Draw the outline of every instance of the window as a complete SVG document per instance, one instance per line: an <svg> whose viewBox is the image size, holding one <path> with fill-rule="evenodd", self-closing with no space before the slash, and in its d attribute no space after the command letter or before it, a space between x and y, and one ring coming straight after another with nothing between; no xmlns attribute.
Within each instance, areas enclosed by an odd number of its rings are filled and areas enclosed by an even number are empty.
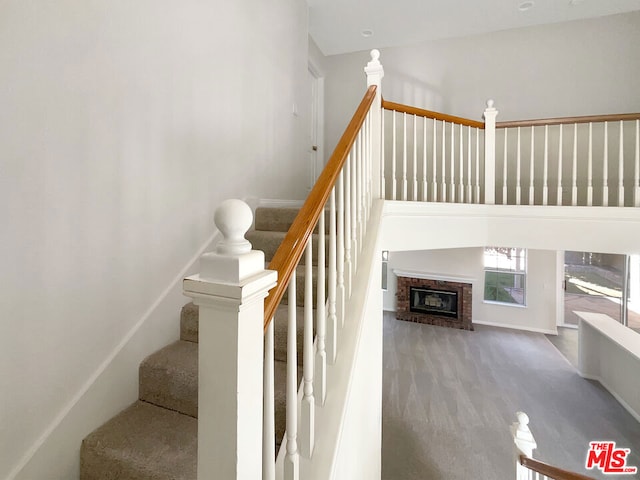
<svg viewBox="0 0 640 480"><path fill-rule="evenodd" d="M526 249L502 247L485 247L484 254L484 267L485 277L484 300L507 304L526 305L526 270L527 266Z"/></svg>

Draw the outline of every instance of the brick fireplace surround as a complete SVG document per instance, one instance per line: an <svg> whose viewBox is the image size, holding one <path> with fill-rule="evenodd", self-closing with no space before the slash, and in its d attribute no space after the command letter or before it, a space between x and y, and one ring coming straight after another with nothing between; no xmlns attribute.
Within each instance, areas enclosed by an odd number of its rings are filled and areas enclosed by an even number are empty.
<svg viewBox="0 0 640 480"><path fill-rule="evenodd" d="M401 320L467 330L474 330L472 322L472 284L432 279L409 277L398 275L397 282L397 305L396 318ZM456 291L458 295L458 318L451 318L434 314L420 313L410 311L410 287L416 287L440 290Z"/></svg>

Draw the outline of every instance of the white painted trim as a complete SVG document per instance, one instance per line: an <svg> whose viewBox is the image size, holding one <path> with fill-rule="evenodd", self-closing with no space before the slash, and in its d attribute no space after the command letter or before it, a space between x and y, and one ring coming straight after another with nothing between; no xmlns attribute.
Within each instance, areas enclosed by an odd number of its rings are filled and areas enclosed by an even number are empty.
<svg viewBox="0 0 640 480"><path fill-rule="evenodd" d="M583 378L590 380L594 380L599 382L619 403L640 423L640 412L636 412L633 408L608 385L600 376L584 374L578 369L578 374Z"/></svg>
<svg viewBox="0 0 640 480"><path fill-rule="evenodd" d="M458 276L439 274L426 272L414 271L398 269L392 269L394 274L399 277L416 278L434 280L455 282L462 283L472 284L477 281L477 278L468 276Z"/></svg>
<svg viewBox="0 0 640 480"><path fill-rule="evenodd" d="M162 292L131 329L127 333L120 342L108 355L105 359L58 414L26 452L9 474L6 480L14 480L28 464L53 433L93 386L99 378L108 368L164 300L175 289L181 289L183 279L199 260L202 254L221 236L219 231L215 230L201 246L195 255L190 259L186 265Z"/></svg>
<svg viewBox="0 0 640 480"><path fill-rule="evenodd" d="M532 327L528 327L515 325L509 325L501 323L481 321L472 320L473 325L482 325L495 327L506 328L516 330L526 331L536 333L557 335L557 330L544 329Z"/></svg>

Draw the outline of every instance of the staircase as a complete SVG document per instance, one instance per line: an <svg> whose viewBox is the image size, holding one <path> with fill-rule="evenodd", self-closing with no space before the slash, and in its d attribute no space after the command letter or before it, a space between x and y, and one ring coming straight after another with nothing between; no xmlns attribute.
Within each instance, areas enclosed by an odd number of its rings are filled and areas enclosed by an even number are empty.
<svg viewBox="0 0 640 480"><path fill-rule="evenodd" d="M81 450L81 480L127 479L132 480L196 480L197 459L198 373L198 307L189 302L182 309L180 317L180 339L147 357L139 366L139 400L90 434L83 440ZM290 208L257 208L255 214L255 228L247 233L246 237L252 244L254 249L264 251L266 260L270 260L296 215L298 210ZM276 453L285 432L285 401L287 310L286 296L275 315L274 340L275 408ZM298 351L302 352L303 323L298 321L297 336ZM303 289L298 289L297 301L300 319L302 317ZM302 375L301 363L303 355L298 355L298 382ZM297 271L298 282L303 282L303 271Z"/></svg>

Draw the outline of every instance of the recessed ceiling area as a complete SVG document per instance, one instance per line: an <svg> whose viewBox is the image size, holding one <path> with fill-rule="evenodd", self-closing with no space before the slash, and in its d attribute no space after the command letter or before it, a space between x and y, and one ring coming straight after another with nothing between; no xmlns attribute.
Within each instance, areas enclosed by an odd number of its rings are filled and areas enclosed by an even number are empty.
<svg viewBox="0 0 640 480"><path fill-rule="evenodd" d="M640 10L640 0L394 0L307 0L309 7L309 32L325 56L371 49L414 44L439 39L459 37L496 31L596 17ZM366 30L372 35L363 35Z"/></svg>

